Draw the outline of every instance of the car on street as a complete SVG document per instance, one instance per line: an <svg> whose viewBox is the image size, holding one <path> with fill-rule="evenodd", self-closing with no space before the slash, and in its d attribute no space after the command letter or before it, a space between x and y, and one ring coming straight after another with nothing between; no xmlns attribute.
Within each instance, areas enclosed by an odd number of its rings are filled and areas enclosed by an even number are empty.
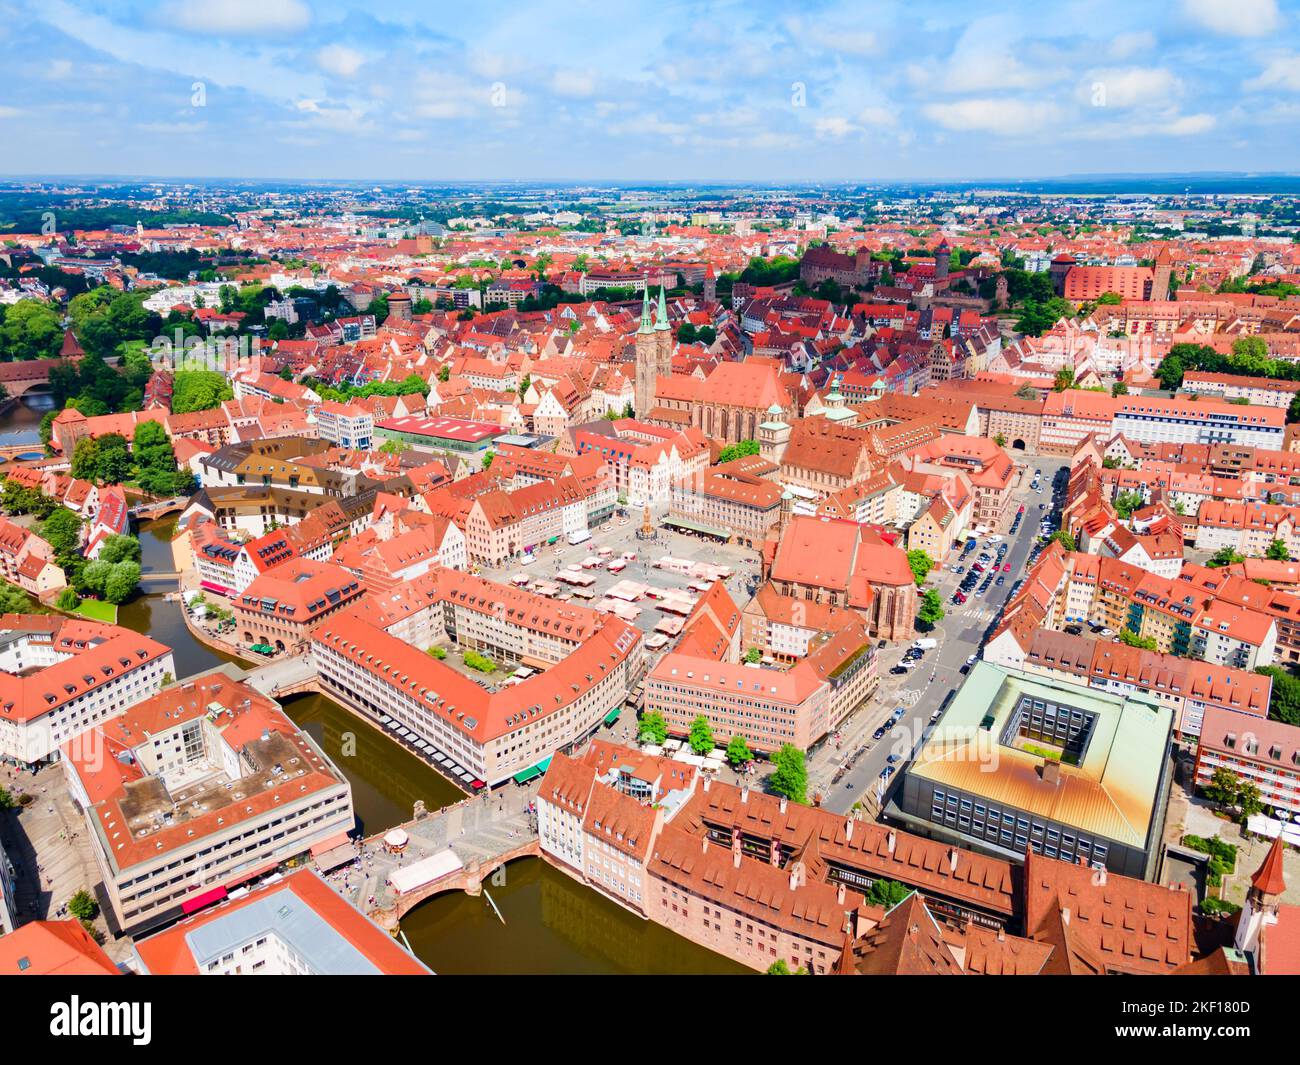
<svg viewBox="0 0 1300 1065"><path fill-rule="evenodd" d="M1004 573L1008 573L1011 572L1012 568L1011 564L1005 563L1002 568Z"/></svg>
<svg viewBox="0 0 1300 1065"><path fill-rule="evenodd" d="M888 779L895 772L895 766L891 765L887 765L880 773L880 779Z"/></svg>
<svg viewBox="0 0 1300 1065"><path fill-rule="evenodd" d="M887 757L887 764L891 766L895 765L899 760L899 756L896 754L892 754Z"/></svg>
<svg viewBox="0 0 1300 1065"><path fill-rule="evenodd" d="M877 741L881 739L887 732L887 726L882 725L873 732L873 739Z"/></svg>
<svg viewBox="0 0 1300 1065"><path fill-rule="evenodd" d="M1004 585L1006 580L1005 576L1001 575L996 578L995 582L995 586L1000 587Z"/></svg>

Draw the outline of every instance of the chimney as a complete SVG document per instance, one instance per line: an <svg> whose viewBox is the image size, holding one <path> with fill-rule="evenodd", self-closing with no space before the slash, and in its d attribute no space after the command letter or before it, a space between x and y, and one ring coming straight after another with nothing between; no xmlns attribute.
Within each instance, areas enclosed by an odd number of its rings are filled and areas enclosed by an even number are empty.
<svg viewBox="0 0 1300 1065"><path fill-rule="evenodd" d="M846 841L851 841L853 833L853 817L846 817L844 829Z"/></svg>
<svg viewBox="0 0 1300 1065"><path fill-rule="evenodd" d="M949 866L950 872L955 873L957 868L959 853L958 848L954 847L949 850Z"/></svg>
<svg viewBox="0 0 1300 1065"><path fill-rule="evenodd" d="M732 843L732 853L733 865L736 869L740 867L742 858L742 851L739 836L734 836Z"/></svg>
<svg viewBox="0 0 1300 1065"><path fill-rule="evenodd" d="M786 796L781 796L779 804L779 809L782 814L786 813L788 804L788 800Z"/></svg>
<svg viewBox="0 0 1300 1065"><path fill-rule="evenodd" d="M836 896L838 905L843 905L845 901L846 890L843 881L837 884L837 894Z"/></svg>
<svg viewBox="0 0 1300 1065"><path fill-rule="evenodd" d="M896 843L896 831L890 830L887 836L887 850L890 855L894 854Z"/></svg>
<svg viewBox="0 0 1300 1065"><path fill-rule="evenodd" d="M769 858L770 864L774 867L780 867L780 844L778 840L773 839L770 846L769 853Z"/></svg>
<svg viewBox="0 0 1300 1065"><path fill-rule="evenodd" d="M747 800L749 792L748 786L741 789L740 796L740 800L742 804L747 804Z"/></svg>
<svg viewBox="0 0 1300 1065"><path fill-rule="evenodd" d="M999 926L997 930L997 942L1004 942L1006 937L1005 932L1005 927Z"/></svg>
<svg viewBox="0 0 1300 1065"><path fill-rule="evenodd" d="M789 885L791 890L796 890L806 883L805 867L803 861L796 861L790 866Z"/></svg>
<svg viewBox="0 0 1300 1065"><path fill-rule="evenodd" d="M706 855L708 851L708 840L707 835L701 837L701 852Z"/></svg>
<svg viewBox="0 0 1300 1065"><path fill-rule="evenodd" d="M705 774L703 781L703 791L707 793L710 789L711 781L711 777L706 775Z"/></svg>
<svg viewBox="0 0 1300 1065"><path fill-rule="evenodd" d="M1054 786L1058 786L1060 781L1060 763L1055 760L1049 759L1045 760L1041 768L1041 779L1046 783Z"/></svg>
<svg viewBox="0 0 1300 1065"><path fill-rule="evenodd" d="M1071 912L1069 908L1062 908L1060 912L1061 914L1062 923L1068 926L1070 922Z"/></svg>

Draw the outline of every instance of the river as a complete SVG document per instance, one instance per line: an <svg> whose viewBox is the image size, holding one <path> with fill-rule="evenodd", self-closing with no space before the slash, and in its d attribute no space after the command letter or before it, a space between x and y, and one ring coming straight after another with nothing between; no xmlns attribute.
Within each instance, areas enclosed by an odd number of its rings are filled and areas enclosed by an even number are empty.
<svg viewBox="0 0 1300 1065"><path fill-rule="evenodd" d="M537 859L522 859L507 866L505 885L487 887L507 922L503 926L485 899L454 892L433 898L407 915L401 925L416 954L437 973L499 974L740 973L743 968L628 912ZM432 811L459 800L464 794L431 767L334 702L316 694L286 698L283 709L322 747L350 782L359 829L368 836L410 819L417 799ZM119 609L119 624L150 635L173 648L177 676L182 678L237 658L219 653L196 640L183 621L180 605L156 593L139 596ZM144 573L173 571L170 543L176 519L170 517L139 526ZM0 440L9 432L37 432L49 397L29 397L0 417Z"/></svg>

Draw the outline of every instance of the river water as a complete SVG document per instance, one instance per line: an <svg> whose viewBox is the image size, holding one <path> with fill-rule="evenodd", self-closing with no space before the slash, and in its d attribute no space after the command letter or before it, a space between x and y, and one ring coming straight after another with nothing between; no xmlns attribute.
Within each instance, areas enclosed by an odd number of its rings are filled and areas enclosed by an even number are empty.
<svg viewBox="0 0 1300 1065"><path fill-rule="evenodd" d="M435 897L408 914L401 926L416 954L437 973L500 974L738 973L747 971L732 962L633 915L537 859L522 859L506 867L506 884L487 888L507 922L503 925L485 899L454 892ZM367 837L411 818L416 800L432 811L460 800L464 794L428 765L336 703L317 694L286 698L283 709L320 745L350 781L359 828ZM184 622L179 604L157 593L142 595L119 608L118 624L150 635L173 648L177 676L183 678L227 661L246 665L195 640ZM140 525L143 572L171 572L174 568L170 545L176 519L168 518ZM31 396L0 417L0 441L9 433L31 433L33 440L50 399ZM25 436L9 438L12 443L28 443Z"/></svg>

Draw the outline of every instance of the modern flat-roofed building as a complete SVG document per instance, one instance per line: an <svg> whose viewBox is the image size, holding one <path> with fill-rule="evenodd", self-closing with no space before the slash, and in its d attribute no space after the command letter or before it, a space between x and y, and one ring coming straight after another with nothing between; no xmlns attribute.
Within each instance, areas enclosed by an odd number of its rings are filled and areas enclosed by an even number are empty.
<svg viewBox="0 0 1300 1065"><path fill-rule="evenodd" d="M138 942L134 949L144 971L151 975L431 975L430 970L311 870L303 869L277 880L273 878L231 895L215 906L186 917L172 927Z"/></svg>
<svg viewBox="0 0 1300 1065"><path fill-rule="evenodd" d="M496 439L510 434L511 430L499 424L447 417L422 417L408 415L379 421L375 426L375 443L381 445L390 440L397 440L423 448L477 453L487 450Z"/></svg>
<svg viewBox="0 0 1300 1065"><path fill-rule="evenodd" d="M296 858L340 845L355 825L350 786L319 747L271 699L220 669L163 690L63 747L65 772L71 793L85 811L89 838L115 924L130 934L156 927L225 897L229 891Z"/></svg>
<svg viewBox="0 0 1300 1065"><path fill-rule="evenodd" d="M359 404L325 401L320 405L315 414L319 436L341 447L358 450L367 450L372 446L374 435L374 421L371 413Z"/></svg>
<svg viewBox="0 0 1300 1065"><path fill-rule="evenodd" d="M1057 680L1043 679L980 661L907 767L885 813L932 837L1012 859L1022 859L1027 847L1048 857L1086 863L1121 874L1149 880L1158 857L1170 782L1169 747L1173 724L1172 709L1145 695L1109 693Z"/></svg>

